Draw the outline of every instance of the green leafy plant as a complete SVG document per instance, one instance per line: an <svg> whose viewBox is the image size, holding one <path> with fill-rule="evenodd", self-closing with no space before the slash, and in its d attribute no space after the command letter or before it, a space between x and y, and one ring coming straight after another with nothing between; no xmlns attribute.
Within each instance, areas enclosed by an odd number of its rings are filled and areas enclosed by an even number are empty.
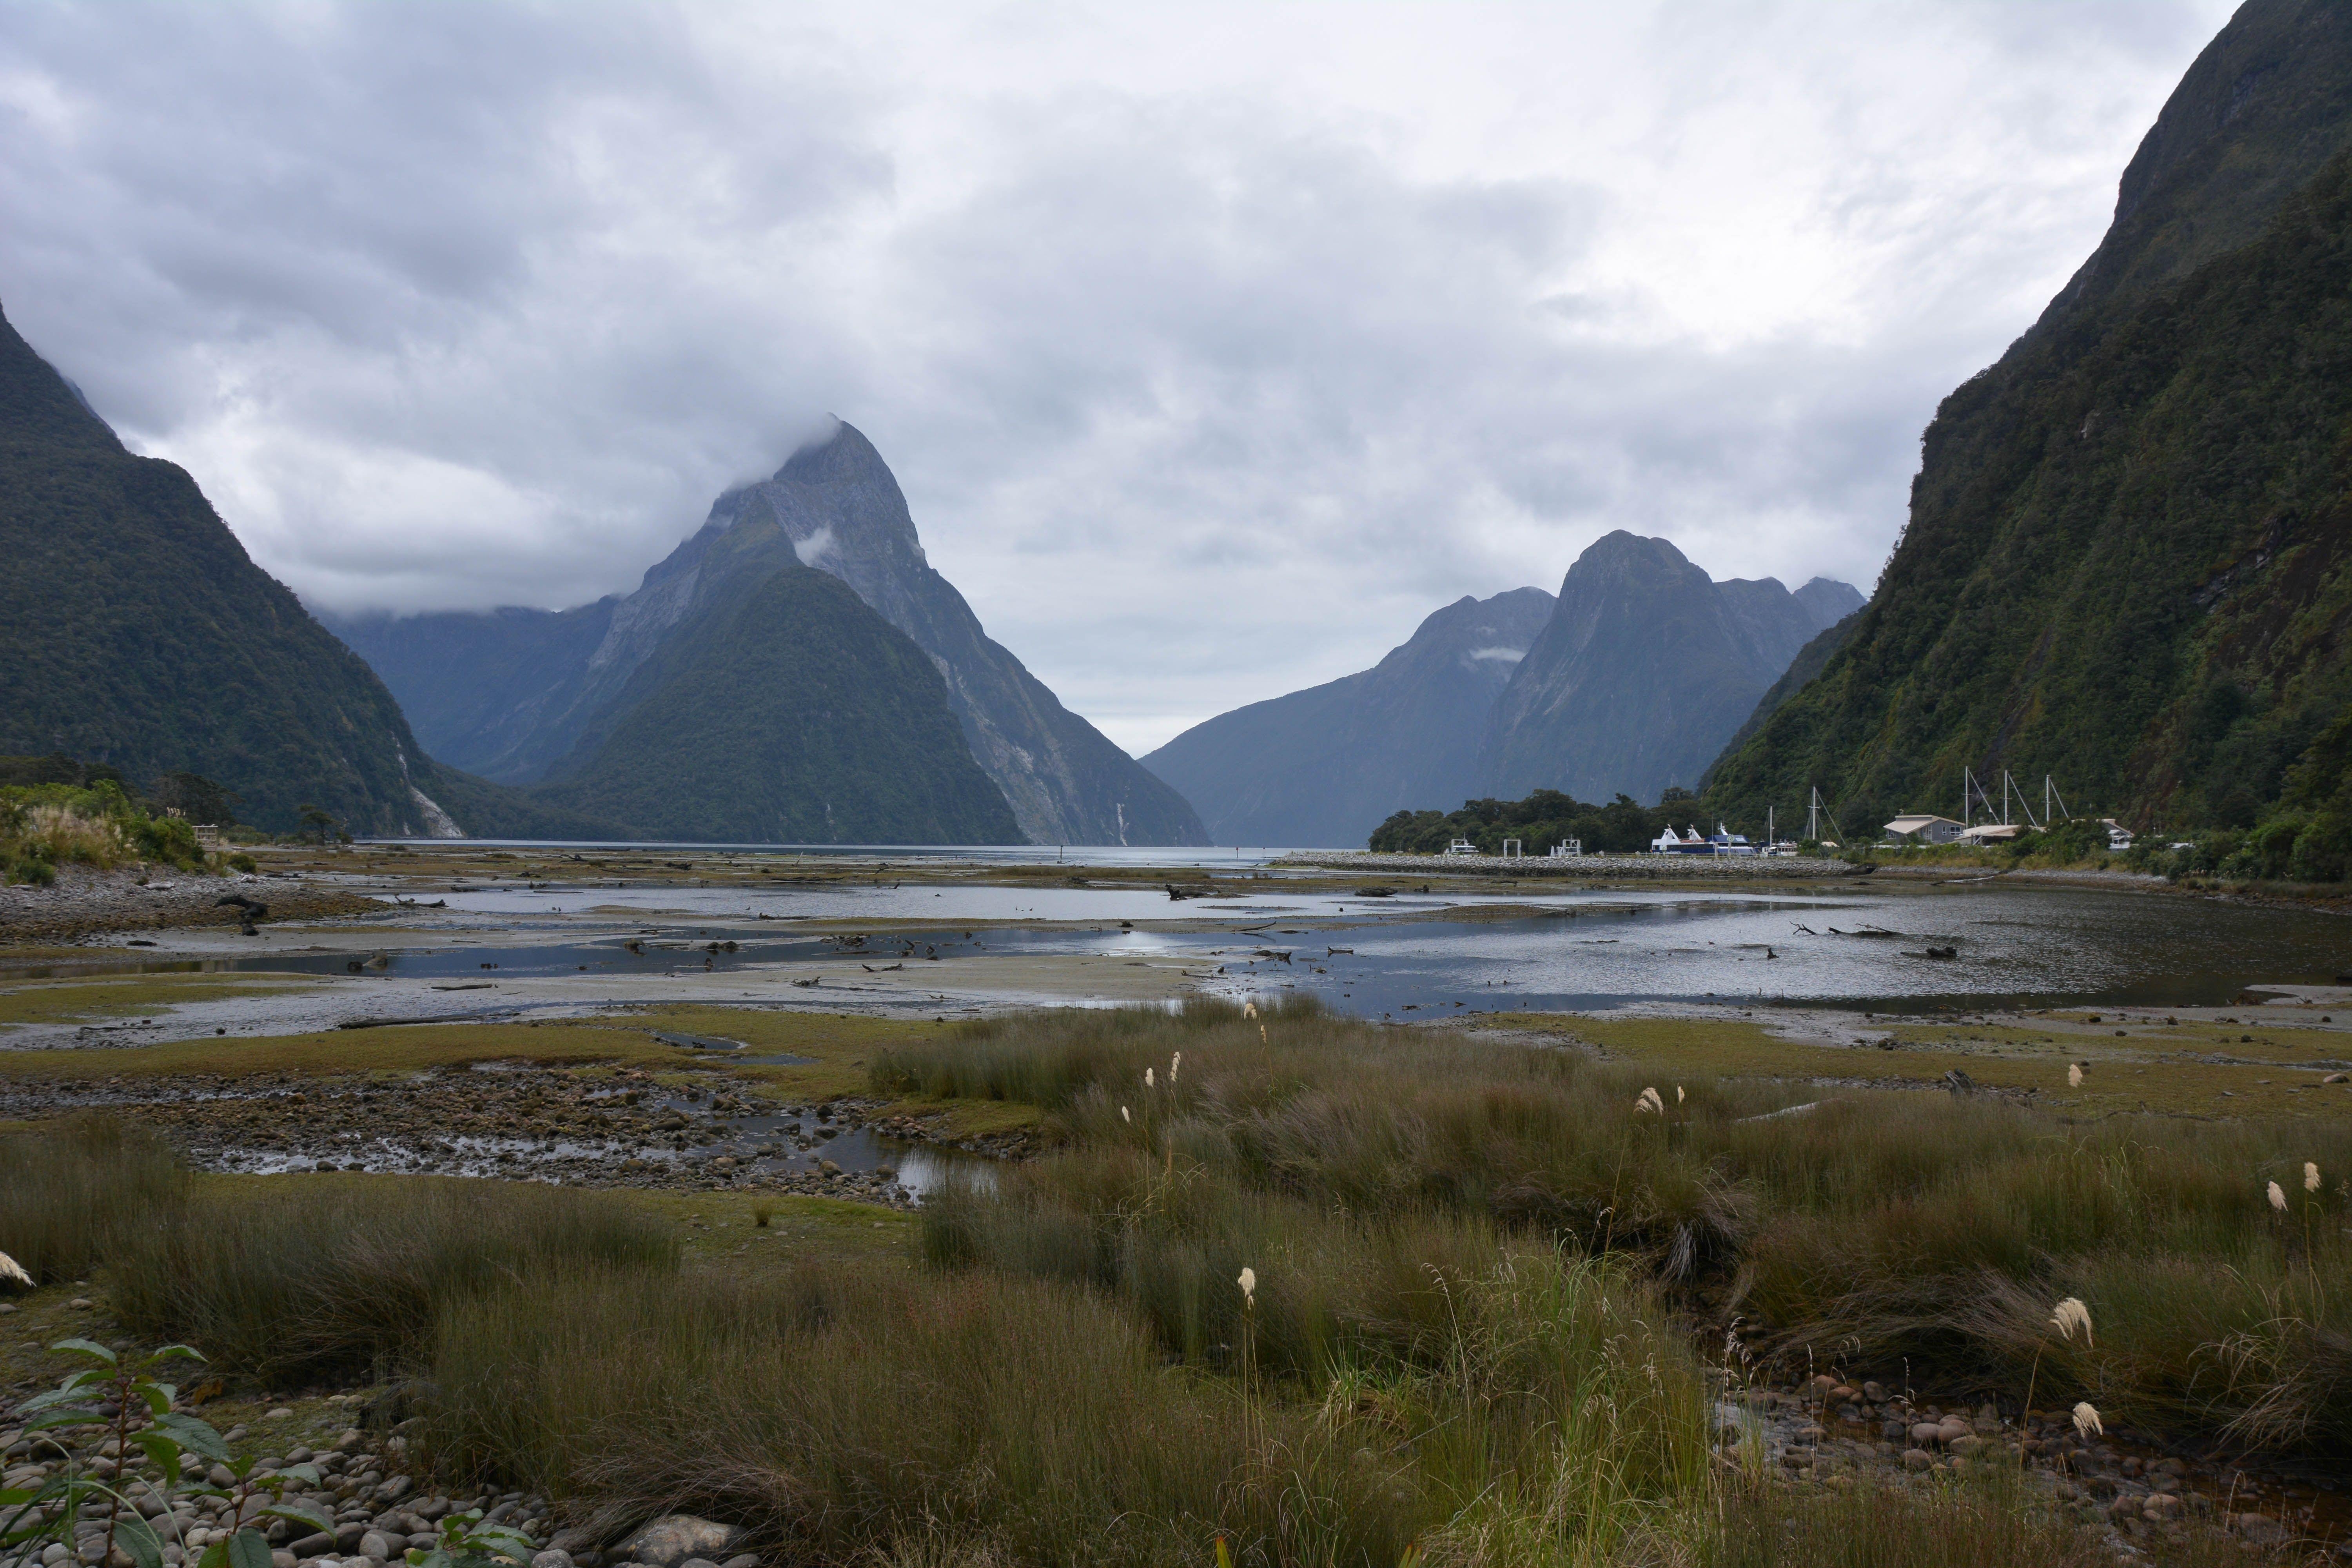
<svg viewBox="0 0 2352 1568"><path fill-rule="evenodd" d="M26 1400L20 1408L28 1434L97 1425L110 1427L114 1461L104 1468L74 1460L65 1445L47 1439L69 1462L37 1487L0 1491L0 1550L28 1556L51 1541L72 1547L75 1528L93 1501L106 1507L103 1564L119 1547L141 1568L163 1568L165 1539L156 1521L171 1521L171 1500L190 1476L202 1478L188 1492L224 1499L234 1524L228 1538L210 1543L195 1562L195 1568L272 1568L271 1547L255 1521L276 1517L331 1533L334 1522L312 1508L283 1500L289 1484L318 1485L317 1470L304 1465L257 1477L253 1458L236 1458L217 1431L196 1416L173 1409L178 1389L156 1374L173 1361L204 1361L190 1346L172 1344L131 1363L96 1342L69 1338L50 1348L89 1363L67 1376L57 1388ZM138 1462L133 1454L143 1454L161 1479L142 1483L162 1502L152 1520L143 1515L129 1491L128 1474ZM232 1479L225 1487L188 1465L191 1457L227 1469Z"/></svg>
<svg viewBox="0 0 2352 1568"><path fill-rule="evenodd" d="M476 1509L445 1517L439 1525L440 1540L431 1549L411 1549L404 1554L411 1568L497 1568L508 1563L529 1563L535 1552L530 1541L520 1532L499 1525L483 1523L483 1510ZM244 1568L243 1564L231 1564L229 1568Z"/></svg>

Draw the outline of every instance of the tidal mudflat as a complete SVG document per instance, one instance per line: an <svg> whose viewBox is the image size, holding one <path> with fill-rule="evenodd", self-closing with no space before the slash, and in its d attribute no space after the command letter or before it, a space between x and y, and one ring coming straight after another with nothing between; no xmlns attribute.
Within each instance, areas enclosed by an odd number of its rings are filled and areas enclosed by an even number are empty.
<svg viewBox="0 0 2352 1568"><path fill-rule="evenodd" d="M644 850L566 870L540 847L288 854L255 886L371 900L371 912L235 925L111 929L0 951L0 1248L34 1263L0 1373L22 1386L67 1328L131 1345L173 1334L213 1346L237 1449L293 1469L297 1448L343 1456L317 1481L336 1528L277 1543L293 1564L366 1566L476 1503L583 1567L662 1561L675 1536L808 1563L884 1551L942 1562L1066 1560L1093 1526L1015 1475L971 1468L1028 1452L1120 1508L1120 1560L1190 1562L1222 1531L1247 1560L1790 1561L1871 1542L1857 1563L2086 1562L2333 1553L2343 1538L2347 1174L2352 1168L2352 1003L2339 917L2132 893L2026 887L1528 885L1221 865L1056 865ZM0 1418L13 1476L67 1462ZM2053 1327L2062 1300L2086 1301L2096 1342ZM825 1455L822 1482L761 1479ZM156 1216L201 1245L158 1252ZM510 1206L519 1190L585 1208Z"/></svg>

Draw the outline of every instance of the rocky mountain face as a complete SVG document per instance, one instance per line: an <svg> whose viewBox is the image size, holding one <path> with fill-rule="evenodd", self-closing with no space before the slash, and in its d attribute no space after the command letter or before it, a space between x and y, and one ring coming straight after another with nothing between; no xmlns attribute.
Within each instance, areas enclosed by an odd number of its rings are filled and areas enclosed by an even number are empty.
<svg viewBox="0 0 2352 1568"><path fill-rule="evenodd" d="M1235 710L1193 727L1142 759L1145 765L1194 803L1216 843L1293 847L1360 847L1375 826L1398 809L1457 803L1480 791L1477 751L1488 710L1552 613L1552 595L1529 586L1481 600L1466 596L1428 616L1411 637L1372 668L1319 686Z"/></svg>
<svg viewBox="0 0 2352 1568"><path fill-rule="evenodd" d="M1647 803L1670 785L1695 787L1708 764L1807 643L1863 602L1851 585L1817 578L1793 595L1775 580L1715 582L1668 542L1618 531L1592 543L1568 572L1549 619L1488 713L1479 752L1479 773L1487 794L1513 799L1540 788L1559 790L1581 799L1606 801L1622 793Z"/></svg>
<svg viewBox="0 0 2352 1568"><path fill-rule="evenodd" d="M1039 843L1197 845L1209 840L1186 801L1057 700L1011 653L988 637L961 594L927 562L902 492L878 453L859 431L837 421L828 437L798 451L772 479L719 496L702 529L649 571L635 594L560 613L520 610L339 621L336 627L372 662L415 715L428 743L491 777L515 783L574 779L629 710L621 698L644 668L731 588L803 563L843 581L877 617L921 647L940 679L970 753L1008 802L1020 836ZM491 657L478 661L453 650L479 647Z"/></svg>
<svg viewBox="0 0 2352 1568"><path fill-rule="evenodd" d="M2192 67L2124 174L2114 224L2090 260L2003 359L1947 398L1926 437L1907 526L1872 602L1816 676L1717 764L1708 791L1714 810L1755 815L1820 786L1848 826L1957 800L1962 769L2055 778L2069 805L2174 830L2255 828L2268 874L2339 877L2352 858L2352 671L2344 655L2352 619L2352 472L2343 459L2352 426L2352 8L2309 0L2249 0Z"/></svg>
<svg viewBox="0 0 2352 1568"><path fill-rule="evenodd" d="M0 317L0 753L66 753L111 765L138 785L166 773L194 772L235 792L240 819L272 829L293 829L309 805L329 812L354 833L412 835L544 828L550 817L531 804L436 765L417 742L393 696L372 670L307 613L292 593L255 564L183 468L130 453L74 389Z"/></svg>

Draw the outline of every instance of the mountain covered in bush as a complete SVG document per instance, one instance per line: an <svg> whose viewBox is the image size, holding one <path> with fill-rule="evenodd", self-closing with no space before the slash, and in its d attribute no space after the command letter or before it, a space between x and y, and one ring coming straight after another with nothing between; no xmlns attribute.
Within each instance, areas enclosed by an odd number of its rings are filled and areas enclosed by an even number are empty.
<svg viewBox="0 0 2352 1568"><path fill-rule="evenodd" d="M255 564L183 468L131 453L66 381L0 316L0 754L69 754L105 766L140 790L177 774L199 775L235 794L242 819L270 829L291 830L313 806L354 833L541 832L566 826L562 815L441 768L426 756L384 684L306 611L292 593Z"/></svg>
<svg viewBox="0 0 2352 1568"><path fill-rule="evenodd" d="M1963 767L1990 780L2011 769L2037 795L2047 773L2076 813L2114 813L2142 827L2245 834L2237 869L2318 879L2343 875L2352 841L2346 755L2352 751L2352 8L2305 0L2250 0L2193 65L2123 175L2114 224L2095 255L2003 359L1949 395L1927 432L1907 525L1872 601L1813 678L1717 763L1708 788L1710 809L1754 821L1769 801L1790 812L1818 785L1853 832L1903 809L1959 812Z"/></svg>
<svg viewBox="0 0 2352 1568"><path fill-rule="evenodd" d="M561 612L507 608L481 614L343 617L331 624L389 682L435 752L504 783L563 783L563 798L590 798L575 787L595 771L605 735L617 735L653 687L637 678L650 661L688 662L696 638L755 631L706 614L714 603L803 563L837 578L867 607L863 618L835 608L831 622L863 647L892 629L923 650L956 721L964 752L993 784L1013 814L1008 841L1202 845L1208 838L1189 804L1061 702L984 630L959 592L928 563L896 479L863 433L836 420L825 437L800 449L770 479L720 495L702 529L649 571L636 593ZM739 820L746 807L732 785L689 773L673 778L672 790L707 823ZM830 689L841 723L877 723L919 694L872 690L866 707L839 683ZM796 723L798 695L780 692L776 721L778 736ZM795 627L774 627L804 658L817 651ZM948 777L948 758L929 758L917 775ZM770 607L816 603L805 594L769 598ZM777 766L795 774L809 759L778 756ZM912 824L885 836L897 842L919 837ZM961 807L941 801L942 819L962 820ZM762 700L757 689L738 689L738 701ZM896 669L895 653L874 665Z"/></svg>
<svg viewBox="0 0 2352 1568"><path fill-rule="evenodd" d="M920 647L876 616L845 583L796 563L756 580L737 578L632 678L586 752L567 764L564 779L533 793L581 812L625 822L647 837L742 842L981 844L1018 842L1020 833L1002 794L966 749L941 679Z"/></svg>

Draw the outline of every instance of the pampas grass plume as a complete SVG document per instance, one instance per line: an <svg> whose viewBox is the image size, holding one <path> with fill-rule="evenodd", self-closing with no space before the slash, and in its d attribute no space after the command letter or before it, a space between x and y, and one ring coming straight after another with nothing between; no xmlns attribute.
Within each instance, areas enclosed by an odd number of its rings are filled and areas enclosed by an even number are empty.
<svg viewBox="0 0 2352 1568"><path fill-rule="evenodd" d="M2081 1330L2086 1347L2093 1343L2091 1316L2085 1304L2078 1298L2071 1297L2060 1300L2050 1320L2066 1340L2071 1341L2077 1327Z"/></svg>
<svg viewBox="0 0 2352 1568"><path fill-rule="evenodd" d="M2087 1402L2081 1402L2074 1406L2072 1414L2074 1423L2080 1436L2104 1435L2104 1426L2098 1411Z"/></svg>
<svg viewBox="0 0 2352 1568"><path fill-rule="evenodd" d="M1237 1278L1237 1283L1244 1294L1246 1303L1254 1307L1255 1292L1257 1279L1253 1268L1244 1265Z"/></svg>
<svg viewBox="0 0 2352 1568"><path fill-rule="evenodd" d="M2288 1205L2284 1191L2276 1181L2268 1182L2267 1194L2269 1204L2276 1211L2284 1213Z"/></svg>
<svg viewBox="0 0 2352 1568"><path fill-rule="evenodd" d="M1663 1115L1664 1104L1663 1100L1654 1086L1643 1089L1635 1103L1636 1113L1648 1112Z"/></svg>
<svg viewBox="0 0 2352 1568"><path fill-rule="evenodd" d="M2316 1193L2321 1190L2322 1181L2318 1166L2313 1162L2305 1162L2304 1169L2304 1187L2306 1192Z"/></svg>
<svg viewBox="0 0 2352 1568"><path fill-rule="evenodd" d="M26 1270L7 1254L0 1252L0 1279L16 1283L28 1289L34 1288L36 1282Z"/></svg>
<svg viewBox="0 0 2352 1568"><path fill-rule="evenodd" d="M2071 1088L2080 1088L2084 1081L2084 1073L2080 1064L2070 1063L2068 1068L2068 1081Z"/></svg>

